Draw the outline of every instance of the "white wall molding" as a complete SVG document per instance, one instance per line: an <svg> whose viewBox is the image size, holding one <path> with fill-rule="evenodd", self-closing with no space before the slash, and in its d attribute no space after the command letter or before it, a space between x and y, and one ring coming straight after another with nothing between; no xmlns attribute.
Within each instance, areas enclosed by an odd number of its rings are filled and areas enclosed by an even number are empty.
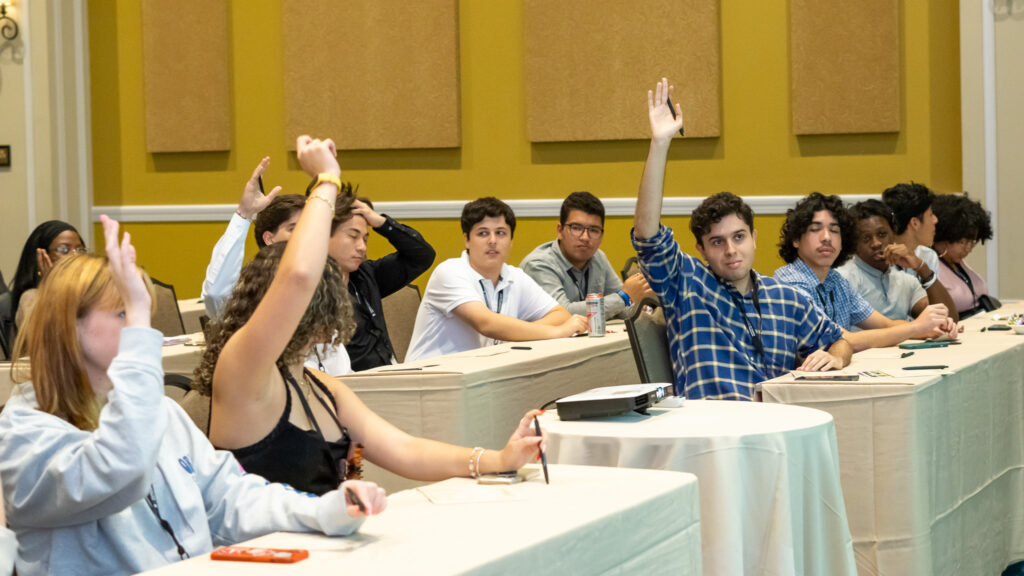
<svg viewBox="0 0 1024 576"><path fill-rule="evenodd" d="M185 204L179 205L152 205L96 206L92 208L92 221L97 222L101 213L124 222L227 222L236 209L236 204ZM383 202L374 203L376 211L388 214L397 219L458 219L465 201L421 201ZM518 217L558 217L562 199L527 199L507 201ZM794 206L803 196L752 196L744 198L756 215L781 215ZM666 216L688 216L703 201L704 197L668 197L664 199L662 214ZM635 198L603 198L607 216L631 216L634 210ZM879 199L879 195L862 194L843 196L844 202L853 203L872 198Z"/></svg>

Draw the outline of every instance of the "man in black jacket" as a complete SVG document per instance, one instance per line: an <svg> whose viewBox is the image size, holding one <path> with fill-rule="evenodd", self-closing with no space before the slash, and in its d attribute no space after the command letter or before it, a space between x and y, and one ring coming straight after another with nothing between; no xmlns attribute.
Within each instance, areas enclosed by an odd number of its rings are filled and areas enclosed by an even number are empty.
<svg viewBox="0 0 1024 576"><path fill-rule="evenodd" d="M328 253L337 260L351 297L357 323L357 328L350 342L345 345L354 372L396 362L382 310L382 299L410 283L432 265L436 255L434 250L417 231L396 221L390 217L376 213L368 199L360 198L352 204L351 210L335 213ZM397 251L377 260L365 260L369 226L391 243Z"/></svg>

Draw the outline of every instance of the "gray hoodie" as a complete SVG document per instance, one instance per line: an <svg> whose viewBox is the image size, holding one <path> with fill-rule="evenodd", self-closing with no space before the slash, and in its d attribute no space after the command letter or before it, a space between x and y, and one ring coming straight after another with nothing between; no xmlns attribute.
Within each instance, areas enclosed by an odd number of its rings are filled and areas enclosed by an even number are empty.
<svg viewBox="0 0 1024 576"><path fill-rule="evenodd" d="M193 557L210 552L214 546L227 545L275 531L318 532L339 536L356 531L363 519L348 517L343 494L337 490L318 498L243 472L231 453L215 450L178 405L163 396L162 335L153 329L125 327L121 332L119 352L107 372L113 384L95 432L81 431L64 420L38 410L31 382L18 386L0 417L0 471L9 527L16 532L19 546L16 568L19 574L129 574L151 569L179 560L178 549L147 502L147 495L154 495L160 516L167 521L186 552Z"/></svg>

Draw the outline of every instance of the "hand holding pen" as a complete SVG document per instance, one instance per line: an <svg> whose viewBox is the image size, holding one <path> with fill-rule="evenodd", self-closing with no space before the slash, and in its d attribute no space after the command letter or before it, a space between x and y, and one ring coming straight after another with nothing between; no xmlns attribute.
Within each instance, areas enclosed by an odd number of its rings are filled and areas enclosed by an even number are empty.
<svg viewBox="0 0 1024 576"><path fill-rule="evenodd" d="M503 450L499 453L500 461L500 469L496 471L517 470L526 464L538 460L546 447L546 437L535 421L538 415L544 414L542 410L531 410L525 414ZM484 472L492 472L490 469Z"/></svg>

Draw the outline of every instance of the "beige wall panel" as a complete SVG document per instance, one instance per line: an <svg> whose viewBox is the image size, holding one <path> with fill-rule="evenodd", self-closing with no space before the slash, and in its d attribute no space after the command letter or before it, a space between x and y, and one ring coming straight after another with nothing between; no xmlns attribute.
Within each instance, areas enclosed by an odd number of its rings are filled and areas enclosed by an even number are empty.
<svg viewBox="0 0 1024 576"><path fill-rule="evenodd" d="M229 4L227 0L144 0L142 7L143 22L144 92L147 151L152 153L173 152L222 151L231 149L232 123L229 69Z"/></svg>
<svg viewBox="0 0 1024 576"><path fill-rule="evenodd" d="M457 0L283 0L285 113L287 144L293 150L296 136L304 134L333 137L339 149L441 148L460 146L458 19Z"/></svg>
<svg viewBox="0 0 1024 576"><path fill-rule="evenodd" d="M790 0L790 62L793 132L798 135L821 134L897 132L901 129L900 114L900 36L898 0L860 0L853 2L837 0Z"/></svg>
<svg viewBox="0 0 1024 576"><path fill-rule="evenodd" d="M653 88L663 74L675 85L675 98L683 109L686 137L713 137L721 135L721 44L719 0L655 0L640 4L618 0L524 0L525 66L529 140L535 142L593 140L648 139L649 126L645 115L636 112L643 109L643 88Z"/></svg>

